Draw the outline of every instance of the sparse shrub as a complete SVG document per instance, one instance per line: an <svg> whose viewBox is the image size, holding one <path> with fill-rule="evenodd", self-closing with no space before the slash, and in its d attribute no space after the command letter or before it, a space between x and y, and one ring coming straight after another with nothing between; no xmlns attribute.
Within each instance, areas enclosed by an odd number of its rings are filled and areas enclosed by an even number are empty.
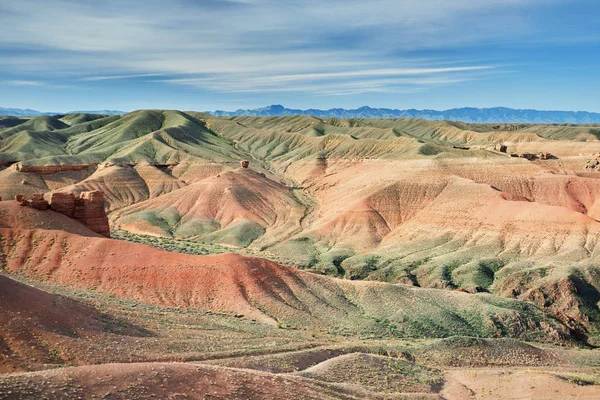
<svg viewBox="0 0 600 400"><path fill-rule="evenodd" d="M439 154L444 151L439 148L439 147L432 144L424 144L418 149L419 154L427 156L433 156Z"/></svg>
<svg viewBox="0 0 600 400"><path fill-rule="evenodd" d="M341 264L345 271L347 279L355 280L364 279L372 272L377 270L380 257L373 255L368 256L354 257L350 258Z"/></svg>

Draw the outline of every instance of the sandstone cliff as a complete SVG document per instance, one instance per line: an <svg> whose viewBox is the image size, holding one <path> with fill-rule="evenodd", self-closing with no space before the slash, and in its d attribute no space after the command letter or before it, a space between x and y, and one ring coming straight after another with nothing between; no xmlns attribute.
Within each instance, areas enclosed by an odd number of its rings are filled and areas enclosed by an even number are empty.
<svg viewBox="0 0 600 400"><path fill-rule="evenodd" d="M23 206L41 210L51 209L64 215L77 220L87 227L91 230L106 237L110 237L110 229L104 206L104 193L100 191L86 191L77 196L73 193L52 193L49 198L49 202L44 199L44 194L41 193L32 195L30 200L26 200L24 196L19 194L15 196L15 200Z"/></svg>

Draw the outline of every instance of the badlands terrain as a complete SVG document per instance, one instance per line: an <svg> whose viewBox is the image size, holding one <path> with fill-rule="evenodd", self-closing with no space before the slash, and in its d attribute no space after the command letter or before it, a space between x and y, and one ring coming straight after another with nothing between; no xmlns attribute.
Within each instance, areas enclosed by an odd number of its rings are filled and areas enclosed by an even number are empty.
<svg viewBox="0 0 600 400"><path fill-rule="evenodd" d="M184 399L407 399L600 398L600 125L471 124L413 119L341 119L304 116L272 117L220 117L194 112L144 110L121 115L75 114L33 117L0 117L0 335L0 399Z"/></svg>

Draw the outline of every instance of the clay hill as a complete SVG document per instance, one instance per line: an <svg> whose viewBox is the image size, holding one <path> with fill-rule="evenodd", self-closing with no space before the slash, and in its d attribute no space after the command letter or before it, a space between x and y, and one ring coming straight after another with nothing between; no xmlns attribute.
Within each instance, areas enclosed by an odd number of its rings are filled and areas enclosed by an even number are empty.
<svg viewBox="0 0 600 400"><path fill-rule="evenodd" d="M93 343L106 343L122 336L137 338L142 337L145 333L134 326L112 318L89 305L64 296L48 293L16 281L4 276L0 276L0 304L2 311L0 318L2 329L0 333L0 373L10 373L21 370L42 369L67 365L94 363L94 358L107 352Z"/></svg>
<svg viewBox="0 0 600 400"><path fill-rule="evenodd" d="M580 347L582 368L593 368L600 334L600 270L598 266L600 223L600 127L589 125L476 124L414 119L345 119L304 116L272 117L220 117L194 112L143 110L121 115L84 114L10 118L0 128L0 266L8 326L0 329L4 371L42 370L71 364L76 369L0 378L0 398L36 398L68 386L63 398L82 396L79 386L93 388L95 395L128 396L130 385L148 374L158 378L143 389L161 396L195 392L224 398L257 398L269 396L262 381L312 399L329 392L332 398L465 398L464 393L487 391L463 376L446 374L444 358L455 342L442 342L437 348L430 342L453 336L485 338L493 343L468 342L456 367L481 367L516 349L500 366L519 366L531 357L533 365L568 368L570 376L548 370L545 382L562 390L557 382L594 381L595 370L574 370L572 347ZM239 358L252 355L266 362L297 367L246 372ZM98 371L122 383L106 388L106 382L90 380ZM219 384L185 384L196 372ZM175 379L164 394L159 382L162 373ZM131 367L77 366L127 362ZM206 360L232 359L220 366L207 367ZM393 383L379 380L399 372ZM163 365L164 361L179 361L183 365ZM483 353L484 362L470 362Z"/></svg>
<svg viewBox="0 0 600 400"><path fill-rule="evenodd" d="M0 396L10 399L51 398L69 399L94 395L126 399L184 395L191 398L303 398L362 399L407 398L458 399L471 390L461 377L444 373L447 362L456 367L489 366L539 366L544 375L540 386L597 395L598 389L579 389L567 379L593 379L595 350L585 350L585 343L573 329L536 306L518 300L502 299L493 295L332 278L283 266L264 259L233 254L200 256L167 252L153 247L105 238L91 231L80 222L52 209L41 210L24 206L14 200L0 203L2 216L20 212L20 218L7 219L0 231L3 272L26 283L0 276L2 372L14 372L0 377ZM453 335L486 337L490 339L437 341ZM520 340L539 343L534 347ZM504 343L502 337L515 338ZM36 373L13 373L28 370Z"/></svg>
<svg viewBox="0 0 600 400"><path fill-rule="evenodd" d="M554 342L567 342L572 339L567 328L526 303L513 300L493 300L489 295L473 296L460 292L441 292L429 289L415 289L385 283L348 281L325 277L283 266L264 259L242 256L231 253L205 256L169 253L149 246L72 233L80 223L72 219L70 229L53 229L53 225L40 229L18 219L14 225L0 230L4 268L6 272L31 279L55 283L74 288L92 290L160 305L190 307L242 316L273 326L283 325L307 329L317 326L323 329L375 335L386 329L378 325L375 320L388 320L390 334L397 337L422 335L445 336L458 332L493 337L500 331L510 336ZM42 218L63 217L54 211L34 210ZM481 314L472 319L466 311L470 306L477 307ZM1 211L14 209L17 205L9 201L0 203ZM513 321L520 321L521 326L513 326ZM415 311L420 309L423 315L417 316ZM414 308L405 306L416 302Z"/></svg>
<svg viewBox="0 0 600 400"><path fill-rule="evenodd" d="M589 125L474 124L413 119L342 119L305 116L273 117L220 117L191 112L144 110L122 115L62 115L11 119L10 125L0 129L0 196L7 201L20 194L27 199L42 193L49 202L51 195L102 191L111 228L142 235L228 247L231 251L247 252L315 272L344 278L375 280L425 287L488 292L508 298L519 298L545 308L568 323L595 334L599 329L597 253L599 173L594 166L600 149L597 126ZM249 168L240 167L241 160L250 160Z"/></svg>

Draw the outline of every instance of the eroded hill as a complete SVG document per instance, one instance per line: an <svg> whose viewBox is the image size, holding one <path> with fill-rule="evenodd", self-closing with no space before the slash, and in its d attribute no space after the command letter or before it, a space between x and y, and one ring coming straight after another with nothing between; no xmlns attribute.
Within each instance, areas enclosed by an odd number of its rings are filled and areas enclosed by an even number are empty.
<svg viewBox="0 0 600 400"><path fill-rule="evenodd" d="M600 150L596 126L536 125L503 126L411 119L330 119L305 116L277 117L218 117L192 112L145 110L118 116L83 115L12 119L0 129L0 195L5 200L41 192L103 190L112 227L139 234L241 249L311 271L343 278L375 280L418 287L483 292L533 303L554 315L575 331L595 335L600 331L600 270L597 265L600 174L590 167ZM250 160L250 169L241 168L239 161Z"/></svg>

